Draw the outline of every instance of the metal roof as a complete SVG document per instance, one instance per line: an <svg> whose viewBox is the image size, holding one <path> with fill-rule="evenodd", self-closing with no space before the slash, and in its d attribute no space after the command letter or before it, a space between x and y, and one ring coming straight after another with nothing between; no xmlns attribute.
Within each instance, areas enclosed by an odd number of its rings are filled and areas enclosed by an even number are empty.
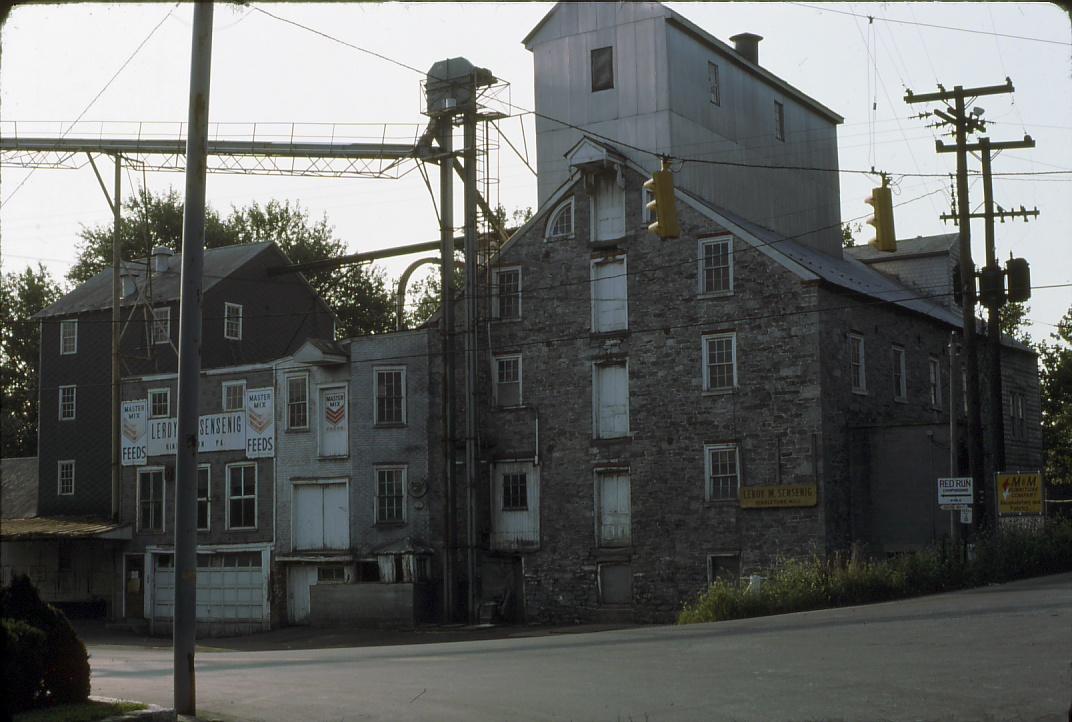
<svg viewBox="0 0 1072 722"><path fill-rule="evenodd" d="M879 262L887 260L901 260L909 257L949 253L951 249L955 252L959 236L958 232L928 236L917 236L913 238L896 240L897 247L896 251L890 252L881 251L869 244L855 246L845 249L848 254L866 263L871 262Z"/></svg>
<svg viewBox="0 0 1072 722"><path fill-rule="evenodd" d="M76 314L112 308L112 269L109 267L80 285L53 304L37 313L33 318L43 318ZM207 291L261 253L274 246L273 242L246 243L205 250L203 268L203 291ZM168 267L164 272L152 272L152 290L154 303L178 301L180 295L181 283L182 253L167 257ZM139 288L145 284L147 267L152 266L153 260L141 259L122 263L122 268L133 275ZM122 302L123 306L132 306L135 298L131 297Z"/></svg>
<svg viewBox="0 0 1072 722"><path fill-rule="evenodd" d="M38 457L14 457L0 459L0 515L4 518L22 518L35 516L37 508L38 480Z"/></svg>
<svg viewBox="0 0 1072 722"><path fill-rule="evenodd" d="M116 523L91 517L34 517L30 518L0 519L0 539L7 541L24 541L50 539L81 539L130 540L132 536L130 525Z"/></svg>

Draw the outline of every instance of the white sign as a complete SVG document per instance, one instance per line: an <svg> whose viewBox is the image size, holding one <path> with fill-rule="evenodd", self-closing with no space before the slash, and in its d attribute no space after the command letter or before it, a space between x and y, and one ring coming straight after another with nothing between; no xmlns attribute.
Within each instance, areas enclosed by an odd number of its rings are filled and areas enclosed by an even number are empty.
<svg viewBox="0 0 1072 722"><path fill-rule="evenodd" d="M938 504L944 508L947 505L971 505L973 501L973 477L938 478Z"/></svg>
<svg viewBox="0 0 1072 722"><path fill-rule="evenodd" d="M226 412L228 413L206 415L199 418L198 440L200 453L246 449L245 412ZM166 456L175 454L177 450L177 417L162 419L150 419L148 425L148 456Z"/></svg>
<svg viewBox="0 0 1072 722"><path fill-rule="evenodd" d="M146 440L147 430L147 403L145 399L136 400L123 402L122 409L121 432L121 465L126 466L135 466L144 464L147 456L147 444Z"/></svg>
<svg viewBox="0 0 1072 722"><path fill-rule="evenodd" d="M266 458L274 456L274 393L272 388L263 388L246 390L246 458Z"/></svg>
<svg viewBox="0 0 1072 722"><path fill-rule="evenodd" d="M348 451L348 435L347 394L346 387L332 387L320 389L320 412L319 427L320 455L325 457L334 456L345 456Z"/></svg>
<svg viewBox="0 0 1072 722"><path fill-rule="evenodd" d="M176 454L177 426L177 418L157 418L148 420L148 435L147 450L149 456L167 456Z"/></svg>
<svg viewBox="0 0 1072 722"><path fill-rule="evenodd" d="M969 507L960 510L960 523L965 524L971 524L973 520L973 513L971 507Z"/></svg>

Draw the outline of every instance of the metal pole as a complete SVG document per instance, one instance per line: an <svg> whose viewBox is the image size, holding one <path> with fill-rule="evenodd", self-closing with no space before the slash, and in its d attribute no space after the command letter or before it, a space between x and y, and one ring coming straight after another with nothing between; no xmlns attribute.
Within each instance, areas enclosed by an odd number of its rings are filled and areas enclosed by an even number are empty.
<svg viewBox="0 0 1072 722"><path fill-rule="evenodd" d="M444 623L453 621L455 614L455 600L456 506L454 486L453 395L455 372L453 350L454 319L452 299L453 294L454 252L452 155L453 151L453 124L451 115L445 114L439 117L438 140L441 156L439 163L440 196L441 312L443 382L442 397L442 424L445 496L444 501L443 612Z"/></svg>
<svg viewBox="0 0 1072 722"><path fill-rule="evenodd" d="M968 405L968 444L969 472L972 477L976 500L985 503L978 510L985 511L986 494L983 488L981 418L978 392L979 386L979 377L976 333L974 279L975 269L972 257L970 225L971 210L969 200L966 139L967 121L965 114L965 95L962 86L955 86L955 100L957 183L957 192L959 223L959 246L962 286L962 299L963 341L967 380L966 394ZM973 518L976 527L985 526L982 513Z"/></svg>
<svg viewBox="0 0 1072 722"><path fill-rule="evenodd" d="M466 470L467 564L467 604L470 624L476 622L477 608L475 601L475 492L477 477L477 386L477 278L477 240L476 115L471 108L464 116L464 161L465 171L464 194L465 232L465 292L466 310L465 343L466 365Z"/></svg>
<svg viewBox="0 0 1072 722"><path fill-rule="evenodd" d="M120 446L120 422L121 404L120 393L121 287L121 238L120 234L121 214L121 183L122 157L117 153L114 157L115 172L114 177L114 192L112 201L113 219L112 280L112 310L111 319L112 329L111 340L112 344L111 407L111 515L113 522L118 522L120 515L120 475L121 471Z"/></svg>
<svg viewBox="0 0 1072 722"><path fill-rule="evenodd" d="M196 714L195 672L194 667L196 628L196 502L201 340L201 305L204 241L209 96L211 63L213 6L211 2L197 2L194 9L189 100L185 206L182 249L178 375L178 446L176 454L175 515L174 703L177 714Z"/></svg>
<svg viewBox="0 0 1072 722"><path fill-rule="evenodd" d="M1000 296L989 300L987 304L988 312L988 328L990 419L989 417L992 445L992 473L1002 471L1005 467L1003 414L1002 372L1000 339L1001 307L1005 299ZM993 195L991 169L991 147L989 138L984 137L979 139L983 179L986 268L993 272L999 269L996 255L994 231ZM987 518L993 518L991 510L987 508Z"/></svg>

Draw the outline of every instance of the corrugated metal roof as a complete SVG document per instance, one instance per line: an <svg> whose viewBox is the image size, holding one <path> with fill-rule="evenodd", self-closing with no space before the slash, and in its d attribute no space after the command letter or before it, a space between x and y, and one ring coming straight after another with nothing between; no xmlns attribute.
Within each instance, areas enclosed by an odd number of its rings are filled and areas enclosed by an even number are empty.
<svg viewBox="0 0 1072 722"><path fill-rule="evenodd" d="M120 524L91 517L31 517L33 518L0 519L0 538L6 541L65 538L70 539L102 539L129 540L131 536L130 524Z"/></svg>
<svg viewBox="0 0 1072 722"><path fill-rule="evenodd" d="M37 508L38 480L38 457L15 457L0 459L0 515L4 518L23 518L35 516Z"/></svg>
<svg viewBox="0 0 1072 722"><path fill-rule="evenodd" d="M112 288L112 269L108 268L85 282L50 306L35 314L34 318L43 318L81 313L111 308ZM206 250L204 254L203 275L203 291L206 291L274 244L269 242L239 244ZM168 257L168 270L152 274L153 303L177 301L181 291L181 270L182 254ZM140 290L146 280L146 260L124 262L123 267L133 275ZM133 298L123 302L123 306L133 305Z"/></svg>
<svg viewBox="0 0 1072 722"><path fill-rule="evenodd" d="M864 262L900 259L909 256L937 253L946 253L957 244L959 233L950 233L924 237L919 235L914 238L897 240L897 250L892 252L881 251L869 244L855 246L845 249L847 254Z"/></svg>

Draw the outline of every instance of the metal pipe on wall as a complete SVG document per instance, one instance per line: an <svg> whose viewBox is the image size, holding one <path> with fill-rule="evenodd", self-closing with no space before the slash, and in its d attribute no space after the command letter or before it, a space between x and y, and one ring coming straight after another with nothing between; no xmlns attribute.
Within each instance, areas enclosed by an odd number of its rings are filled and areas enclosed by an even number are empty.
<svg viewBox="0 0 1072 722"><path fill-rule="evenodd" d="M465 170L464 193L465 250L465 353L466 421L465 438L466 454L465 471L466 475L467 559L467 605L470 624L477 621L477 606L475 598L475 492L477 480L477 304L477 239L476 114L471 110L464 114L464 166Z"/></svg>

